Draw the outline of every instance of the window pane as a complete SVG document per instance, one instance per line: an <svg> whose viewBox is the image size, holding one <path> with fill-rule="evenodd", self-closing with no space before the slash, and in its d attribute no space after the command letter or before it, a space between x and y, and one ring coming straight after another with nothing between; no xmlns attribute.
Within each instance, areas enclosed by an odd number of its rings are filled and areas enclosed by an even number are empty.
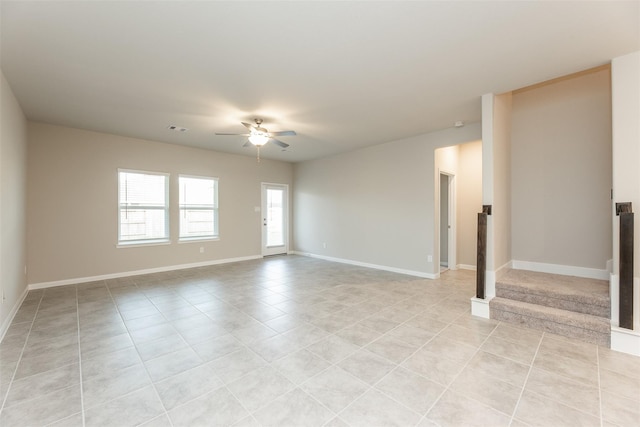
<svg viewBox="0 0 640 427"><path fill-rule="evenodd" d="M151 239L159 239L166 238L165 229L165 211L162 209L121 209L120 214L120 241L142 240Z"/></svg>
<svg viewBox="0 0 640 427"><path fill-rule="evenodd" d="M283 190L279 189L267 189L267 246L280 246L284 245L283 214Z"/></svg>
<svg viewBox="0 0 640 427"><path fill-rule="evenodd" d="M217 222L217 180L213 178L200 178L179 176L180 229L180 238L216 237L218 235Z"/></svg>
<svg viewBox="0 0 640 427"><path fill-rule="evenodd" d="M119 242L126 242L164 239L168 239L168 224L167 175L161 174L134 172L121 172L119 174Z"/></svg>
<svg viewBox="0 0 640 427"><path fill-rule="evenodd" d="M126 172L120 172L120 204L151 206L165 206L166 189L165 186L166 175L145 174Z"/></svg>
<svg viewBox="0 0 640 427"><path fill-rule="evenodd" d="M200 206L213 207L214 205L214 189L215 181L212 179L208 179L184 177L180 177L180 205Z"/></svg>

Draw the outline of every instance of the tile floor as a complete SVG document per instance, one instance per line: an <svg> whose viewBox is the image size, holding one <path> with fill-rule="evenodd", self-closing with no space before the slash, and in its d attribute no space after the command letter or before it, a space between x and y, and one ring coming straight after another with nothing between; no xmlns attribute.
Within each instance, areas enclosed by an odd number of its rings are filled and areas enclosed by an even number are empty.
<svg viewBox="0 0 640 427"><path fill-rule="evenodd" d="M451 270L435 281L295 256L283 256L254 261L31 291L0 346L0 426L135 426L229 426L456 426L460 425L513 426L591 426L638 425L640 418L640 359L592 345L469 316L469 298L474 294L474 272Z"/></svg>

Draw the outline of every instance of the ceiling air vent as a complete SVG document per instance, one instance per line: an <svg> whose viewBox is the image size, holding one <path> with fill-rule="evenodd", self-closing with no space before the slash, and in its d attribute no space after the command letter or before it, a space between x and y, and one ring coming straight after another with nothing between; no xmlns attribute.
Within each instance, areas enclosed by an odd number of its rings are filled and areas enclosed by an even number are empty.
<svg viewBox="0 0 640 427"><path fill-rule="evenodd" d="M184 132L188 131L188 129L183 127L181 127L174 125L169 125L167 128L167 129L178 132Z"/></svg>

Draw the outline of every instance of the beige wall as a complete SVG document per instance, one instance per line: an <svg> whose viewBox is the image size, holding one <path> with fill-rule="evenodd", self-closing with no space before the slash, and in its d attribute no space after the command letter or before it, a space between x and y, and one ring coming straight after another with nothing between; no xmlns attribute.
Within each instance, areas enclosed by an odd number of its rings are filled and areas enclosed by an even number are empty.
<svg viewBox="0 0 640 427"><path fill-rule="evenodd" d="M477 228L477 215L482 209L482 141L478 141L470 143L459 145L459 156L457 182L456 186L457 200L457 264L465 266L476 266Z"/></svg>
<svg viewBox="0 0 640 427"><path fill-rule="evenodd" d="M511 175L514 168L511 162L512 142L511 134L512 116L512 96L510 92L502 95L495 96L494 101L493 158L493 196L491 220L493 224L493 270L498 271L512 260L512 245L511 241L512 223L512 184Z"/></svg>
<svg viewBox="0 0 640 427"><path fill-rule="evenodd" d="M585 74L514 93L512 115L512 159L513 260L599 269L605 269L607 260L612 258L611 208L610 191L612 186L611 103L610 70L604 69L597 72Z"/></svg>
<svg viewBox="0 0 640 427"><path fill-rule="evenodd" d="M27 150L27 123L24 115L4 75L0 72L0 213L0 288L4 299L0 296L0 339L4 333L13 310L18 309L17 305L26 291L26 278L24 272L24 268L26 264L26 244L25 240L26 226L25 216L26 206L26 172Z"/></svg>
<svg viewBox="0 0 640 427"><path fill-rule="evenodd" d="M476 263L477 229L477 214L482 208L482 142L480 140L449 147L435 149L435 178L437 186L440 172L444 172L455 175L454 182L456 205L455 219L456 223L456 266L475 267ZM440 224L440 228L436 230L436 241L441 241L442 233L447 231L445 222L441 220L438 209L435 209L435 222ZM440 248L436 245L436 255L442 260L443 254L439 252ZM435 206L440 204L441 197L438 191Z"/></svg>
<svg viewBox="0 0 640 427"><path fill-rule="evenodd" d="M158 268L261 255L261 214L253 209L261 204L261 182L292 184L292 167L289 163L266 160L257 163L255 158L235 155L38 123L29 123L28 187L28 282L35 284ZM117 248L117 168L170 173L170 233L172 241L169 245ZM178 243L177 174L219 177L219 199L220 241ZM205 252L200 254L199 247L205 247Z"/></svg>
<svg viewBox="0 0 640 427"><path fill-rule="evenodd" d="M294 168L295 183L294 194L294 247L296 251L431 275L437 274L438 270L434 261L428 263L427 258L438 250L435 244L435 194L434 149L480 139L480 124L471 124L462 129L451 129L384 144L348 153L296 164Z"/></svg>

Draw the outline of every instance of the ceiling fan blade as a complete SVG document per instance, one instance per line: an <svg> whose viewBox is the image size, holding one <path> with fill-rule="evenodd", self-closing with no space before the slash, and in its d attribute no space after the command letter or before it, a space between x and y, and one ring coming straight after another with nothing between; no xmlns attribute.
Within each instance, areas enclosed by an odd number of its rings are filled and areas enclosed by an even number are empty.
<svg viewBox="0 0 640 427"><path fill-rule="evenodd" d="M241 122L246 128L250 129L254 129L256 126L245 122Z"/></svg>
<svg viewBox="0 0 640 427"><path fill-rule="evenodd" d="M248 147L252 145L250 141L246 141L248 142L244 142L246 143L241 146L244 148Z"/></svg>
<svg viewBox="0 0 640 427"><path fill-rule="evenodd" d="M290 145L283 142L276 139L271 138L270 141L279 146L283 148L286 148Z"/></svg>
<svg viewBox="0 0 640 427"><path fill-rule="evenodd" d="M293 136L297 135L295 131L289 130L287 131L281 131L273 132L269 132L270 135L275 136Z"/></svg>
<svg viewBox="0 0 640 427"><path fill-rule="evenodd" d="M232 135L235 136L249 136L249 134L245 134L231 133L217 133L216 131L215 135L219 135L228 136Z"/></svg>

